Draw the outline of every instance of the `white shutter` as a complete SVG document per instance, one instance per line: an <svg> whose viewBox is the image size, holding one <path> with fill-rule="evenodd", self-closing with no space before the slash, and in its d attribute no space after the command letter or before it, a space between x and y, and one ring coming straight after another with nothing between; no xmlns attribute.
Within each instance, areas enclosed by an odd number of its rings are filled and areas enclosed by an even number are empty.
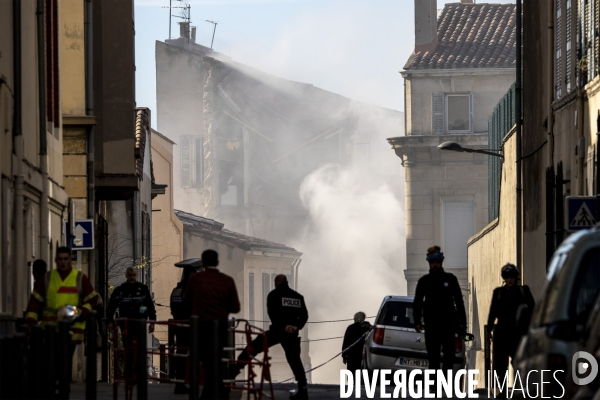
<svg viewBox="0 0 600 400"><path fill-rule="evenodd" d="M191 136L181 136L181 186L184 188L188 188L192 186L191 161Z"/></svg>
<svg viewBox="0 0 600 400"><path fill-rule="evenodd" d="M444 267L467 267L467 242L475 233L475 209L473 201L443 201L443 231L444 237L443 246L443 251L445 256Z"/></svg>
<svg viewBox="0 0 600 400"><path fill-rule="evenodd" d="M434 92L432 95L432 134L444 134L444 92Z"/></svg>

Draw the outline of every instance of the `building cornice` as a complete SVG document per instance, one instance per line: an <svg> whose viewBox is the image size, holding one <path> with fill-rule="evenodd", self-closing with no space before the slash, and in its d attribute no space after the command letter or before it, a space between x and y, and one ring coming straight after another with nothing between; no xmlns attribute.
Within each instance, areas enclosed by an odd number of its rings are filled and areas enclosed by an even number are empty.
<svg viewBox="0 0 600 400"><path fill-rule="evenodd" d="M476 133L474 134L456 134L434 135L412 135L388 138L386 139L393 149L408 147L416 148L417 147L436 147L440 144L449 141L472 146L487 146L488 142L488 133Z"/></svg>
<svg viewBox="0 0 600 400"><path fill-rule="evenodd" d="M600 76L598 76L584 86L584 92L586 97L589 98L595 96L599 91L600 93Z"/></svg>
<svg viewBox="0 0 600 400"><path fill-rule="evenodd" d="M515 68L468 68L466 69L429 69L407 70L400 71L401 75L405 78L413 76L417 77L424 76L428 77L437 76L441 77L456 76L478 76L501 75L515 75Z"/></svg>
<svg viewBox="0 0 600 400"><path fill-rule="evenodd" d="M557 100L556 100L552 103L552 107L553 111L558 111L567 106L571 103L575 101L577 97L577 90L573 90L567 94L563 97Z"/></svg>

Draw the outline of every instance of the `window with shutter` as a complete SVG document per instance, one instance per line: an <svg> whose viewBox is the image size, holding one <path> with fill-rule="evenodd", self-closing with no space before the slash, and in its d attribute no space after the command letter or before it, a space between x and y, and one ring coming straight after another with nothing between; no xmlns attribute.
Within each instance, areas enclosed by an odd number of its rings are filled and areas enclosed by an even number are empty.
<svg viewBox="0 0 600 400"><path fill-rule="evenodd" d="M254 273L250 271L248 278L248 282L249 304L249 312L248 317L250 321L254 324L255 318L256 320L255 313L255 294L254 277Z"/></svg>
<svg viewBox="0 0 600 400"><path fill-rule="evenodd" d="M555 81L556 99L560 98L562 94L562 28L562 0L556 0L556 25L555 29L556 35L556 52L555 75Z"/></svg>
<svg viewBox="0 0 600 400"><path fill-rule="evenodd" d="M266 273L262 273L262 283L263 315L262 319L263 321L263 329L268 330L270 325L267 306L267 297L271 289L271 283L270 274Z"/></svg>
<svg viewBox="0 0 600 400"><path fill-rule="evenodd" d="M189 188L192 186L191 165L191 136L181 136L181 186L184 188Z"/></svg>
<svg viewBox="0 0 600 400"><path fill-rule="evenodd" d="M440 92L436 92L432 94L432 130L433 134L444 134L444 93Z"/></svg>
<svg viewBox="0 0 600 400"><path fill-rule="evenodd" d="M452 268L461 267L467 267L467 243L470 237L475 234L475 206L473 200L463 200L451 199L443 199L443 207L442 211L443 219L443 247L446 257L444 261L444 267Z"/></svg>
<svg viewBox="0 0 600 400"><path fill-rule="evenodd" d="M572 63L571 59L572 55L571 48L571 42L572 38L571 31L571 0L566 0L566 16L565 21L566 27L565 38L566 42L565 67L565 77L566 91L567 93L571 91L571 75L572 71L571 69Z"/></svg>
<svg viewBox="0 0 600 400"><path fill-rule="evenodd" d="M471 133L471 94L451 94L446 96L446 104L445 113L447 122L446 127L446 132L457 133Z"/></svg>

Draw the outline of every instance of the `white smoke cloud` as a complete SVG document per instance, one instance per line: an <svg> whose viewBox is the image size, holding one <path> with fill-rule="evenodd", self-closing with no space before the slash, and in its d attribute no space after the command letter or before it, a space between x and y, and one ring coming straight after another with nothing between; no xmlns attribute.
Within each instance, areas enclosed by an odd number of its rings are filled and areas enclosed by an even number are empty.
<svg viewBox="0 0 600 400"><path fill-rule="evenodd" d="M306 299L310 316L309 321L334 320L352 318L357 311L364 311L369 317L376 314L384 296L406 294L406 285L403 275L404 255L399 252L403 247L404 214L402 205L391 189L371 173L356 169L344 168L331 164L319 168L307 177L301 185L300 194L303 203L309 212L310 218L301 237L293 246L304 252L299 274L299 290ZM313 367L320 364L341 350L342 339L310 343L310 353ZM346 327L350 322L309 324L309 339L343 336ZM311 381L321 383L339 383L339 369L344 367L340 357L313 373Z"/></svg>

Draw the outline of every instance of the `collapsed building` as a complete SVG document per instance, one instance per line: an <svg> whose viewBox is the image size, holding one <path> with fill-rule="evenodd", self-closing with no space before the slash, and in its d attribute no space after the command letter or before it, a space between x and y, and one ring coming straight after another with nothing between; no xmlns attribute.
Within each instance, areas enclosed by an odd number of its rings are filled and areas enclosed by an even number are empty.
<svg viewBox="0 0 600 400"><path fill-rule="evenodd" d="M368 170L384 179L402 202L402 169L393 157L388 158L385 137L403 135L404 118L401 112L359 102L310 85L276 77L234 61L229 57L196 43L185 33L189 31L182 25L182 38L156 43L157 115L158 129L177 144L174 156L175 208L224 222L231 230L266 239L286 242L295 237L307 214L298 194L300 185L306 176L324 164L332 163Z"/></svg>

